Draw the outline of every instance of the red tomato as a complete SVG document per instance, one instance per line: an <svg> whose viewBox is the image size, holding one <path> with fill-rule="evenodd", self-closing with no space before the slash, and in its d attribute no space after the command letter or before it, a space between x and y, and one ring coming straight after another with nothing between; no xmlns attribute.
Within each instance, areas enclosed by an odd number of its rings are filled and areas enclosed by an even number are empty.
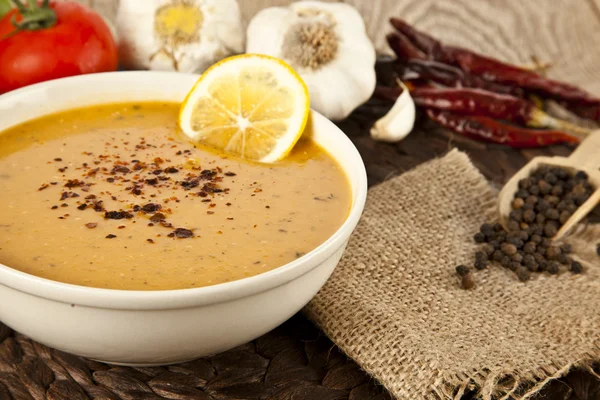
<svg viewBox="0 0 600 400"><path fill-rule="evenodd" d="M117 48L110 29L99 15L83 5L72 2L51 3L50 7L56 13L56 23L52 26L35 30L22 30L11 35L16 29L10 21L15 14L17 22L22 20L22 16L15 8L0 20L0 94L27 85L48 80L75 75L98 72L113 71L117 69Z"/></svg>

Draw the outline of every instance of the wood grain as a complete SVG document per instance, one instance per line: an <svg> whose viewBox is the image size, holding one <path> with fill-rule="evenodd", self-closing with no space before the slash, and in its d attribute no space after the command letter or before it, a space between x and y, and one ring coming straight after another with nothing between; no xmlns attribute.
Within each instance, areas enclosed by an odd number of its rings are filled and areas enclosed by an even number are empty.
<svg viewBox="0 0 600 400"><path fill-rule="evenodd" d="M600 42L600 0L393 0L344 0L349 4L354 5L364 17L368 32L380 53L390 53L385 41L385 35L390 29L388 22L389 16L398 16L450 44L461 45L513 63L530 63L532 55L541 61L553 63L548 73L550 77L576 84L600 96L600 52L597 47ZM246 24L262 7L288 5L293 0L239 0ZM93 6L110 20L114 20L119 0L79 0Z"/></svg>

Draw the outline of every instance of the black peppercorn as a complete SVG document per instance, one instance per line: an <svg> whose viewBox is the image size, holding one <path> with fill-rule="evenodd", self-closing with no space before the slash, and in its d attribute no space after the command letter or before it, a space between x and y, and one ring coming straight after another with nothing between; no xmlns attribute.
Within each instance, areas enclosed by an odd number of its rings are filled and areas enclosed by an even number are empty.
<svg viewBox="0 0 600 400"><path fill-rule="evenodd" d="M542 179L542 180L539 181L538 184L540 190L540 194L545 195L550 193L552 189L552 185L551 185L546 181Z"/></svg>
<svg viewBox="0 0 600 400"><path fill-rule="evenodd" d="M512 220L508 222L508 230L511 231L516 231L520 229L520 224L516 221Z"/></svg>
<svg viewBox="0 0 600 400"><path fill-rule="evenodd" d="M532 206L536 205L539 199L536 195L529 195L525 200L525 204L528 205L532 205Z"/></svg>
<svg viewBox="0 0 600 400"><path fill-rule="evenodd" d="M519 209L523 207L525 205L525 201L521 198L515 198L512 203L512 207L515 209Z"/></svg>
<svg viewBox="0 0 600 400"><path fill-rule="evenodd" d="M557 259L561 264L566 265L570 263L571 261L571 259L565 254L560 254Z"/></svg>
<svg viewBox="0 0 600 400"><path fill-rule="evenodd" d="M551 172L549 172L544 175L544 180L550 184L553 185L557 183L558 182L558 178Z"/></svg>
<svg viewBox="0 0 600 400"><path fill-rule="evenodd" d="M479 251L475 253L476 260L488 261L488 256L485 252L481 251Z"/></svg>
<svg viewBox="0 0 600 400"><path fill-rule="evenodd" d="M525 243L525 244L523 247L524 252L533 254L534 253L535 253L537 247L536 244L530 241L530 242Z"/></svg>
<svg viewBox="0 0 600 400"><path fill-rule="evenodd" d="M530 223L535 221L536 217L536 213L532 210L527 210L523 212L522 217L525 222Z"/></svg>
<svg viewBox="0 0 600 400"><path fill-rule="evenodd" d="M456 267L456 272L458 276L462 277L468 274L469 274L470 270L469 267L468 267L464 265L460 265Z"/></svg>
<svg viewBox="0 0 600 400"><path fill-rule="evenodd" d="M512 262L510 258L511 257L505 256L500 260L500 264L504 267L509 267L510 263Z"/></svg>
<svg viewBox="0 0 600 400"><path fill-rule="evenodd" d="M523 282L528 281L530 278L530 273L528 269L523 267L519 267L516 272L517 274L518 279Z"/></svg>
<svg viewBox="0 0 600 400"><path fill-rule="evenodd" d="M480 232L487 236L490 236L494 234L494 226L488 223L483 223L480 228Z"/></svg>
<svg viewBox="0 0 600 400"><path fill-rule="evenodd" d="M536 216L536 223L541 224L545 223L546 222L546 218L544 214L540 213L539 212Z"/></svg>
<svg viewBox="0 0 600 400"><path fill-rule="evenodd" d="M496 250L500 249L501 243L502 242L495 240L493 240L488 243Z"/></svg>
<svg viewBox="0 0 600 400"><path fill-rule="evenodd" d="M583 267L581 263L576 261L573 261L570 268L571 272L578 274L582 272L583 272Z"/></svg>
<svg viewBox="0 0 600 400"><path fill-rule="evenodd" d="M523 260L523 255L520 254L520 253L516 253L511 256L511 260L516 262L521 263Z"/></svg>
<svg viewBox="0 0 600 400"><path fill-rule="evenodd" d="M523 264L528 267L530 266L537 265L537 263L534 256L531 254L525 254L523 258Z"/></svg>
<svg viewBox="0 0 600 400"><path fill-rule="evenodd" d="M524 178L519 181L519 188L522 189L526 189L533 185L534 183L533 179L529 177L525 178Z"/></svg>
<svg viewBox="0 0 600 400"><path fill-rule="evenodd" d="M512 210L509 214L509 219L519 222L521 222L523 218L523 213L520 211L522 210Z"/></svg>
<svg viewBox="0 0 600 400"><path fill-rule="evenodd" d="M560 247L562 253L568 254L572 252L572 246L570 244L564 243L566 244L562 244Z"/></svg>
<svg viewBox="0 0 600 400"><path fill-rule="evenodd" d="M560 248L559 248L555 246L551 246L547 248L546 254L547 258L552 260L556 259L560 256L561 252Z"/></svg>
<svg viewBox="0 0 600 400"><path fill-rule="evenodd" d="M545 261L546 261L545 255L541 253L537 252L533 254L535 261L539 264Z"/></svg>
<svg viewBox="0 0 600 400"><path fill-rule="evenodd" d="M540 199L536 205L536 210L539 212L544 212L551 207L550 203L543 199Z"/></svg>
<svg viewBox="0 0 600 400"><path fill-rule="evenodd" d="M469 274L466 275L462 277L461 284L462 288L466 290L469 290L475 287L475 283L473 277L473 275L469 273Z"/></svg>
<svg viewBox="0 0 600 400"><path fill-rule="evenodd" d="M492 256L492 258L493 260L498 262L501 261L504 256L504 253L500 250L495 250Z"/></svg>
<svg viewBox="0 0 600 400"><path fill-rule="evenodd" d="M571 216L572 215L569 211L565 210L561 212L559 216L559 221L561 225L564 225Z"/></svg>
<svg viewBox="0 0 600 400"><path fill-rule="evenodd" d="M552 190L551 193L552 195L557 196L561 196L564 192L564 190L562 186L560 185L555 185Z"/></svg>
<svg viewBox="0 0 600 400"><path fill-rule="evenodd" d="M542 241L542 237L540 235L536 234L535 234L531 236L530 241L537 245L538 243L539 245Z"/></svg>
<svg viewBox="0 0 600 400"><path fill-rule="evenodd" d="M544 216L549 220L558 220L560 216L559 211L553 208L550 208L546 210Z"/></svg>
<svg viewBox="0 0 600 400"><path fill-rule="evenodd" d="M477 243L481 243L485 242L485 235L483 233L479 232L474 235L474 241Z"/></svg>
<svg viewBox="0 0 600 400"><path fill-rule="evenodd" d="M600 242L598 245L597 243L596 250L597 255L599 255L600 257Z"/></svg>
<svg viewBox="0 0 600 400"><path fill-rule="evenodd" d="M494 229L496 232L500 232L503 231L504 228L503 227L500 223L495 223L494 225Z"/></svg>
<svg viewBox="0 0 600 400"><path fill-rule="evenodd" d="M548 261L544 260L538 263L538 270L539 272L546 271L548 266Z"/></svg>
<svg viewBox="0 0 600 400"><path fill-rule="evenodd" d="M588 178L588 174L584 171L579 171L575 174L575 178L581 180L587 180Z"/></svg>
<svg viewBox="0 0 600 400"><path fill-rule="evenodd" d="M520 198L523 199L527 198L530 194L527 190L523 189L519 189L515 195L516 198Z"/></svg>
<svg viewBox="0 0 600 400"><path fill-rule="evenodd" d="M501 249L503 253L509 256L511 256L517 253L517 246L511 243L505 243L501 245Z"/></svg>
<svg viewBox="0 0 600 400"><path fill-rule="evenodd" d="M554 261L550 261L547 266L546 271L551 274L557 274L559 271L559 267L558 262Z"/></svg>
<svg viewBox="0 0 600 400"><path fill-rule="evenodd" d="M487 266L487 260L476 260L474 264L475 269L480 270L482 270L486 268Z"/></svg>
<svg viewBox="0 0 600 400"><path fill-rule="evenodd" d="M556 223L553 221L549 221L551 222L547 222L544 227L544 234L548 237L550 238L555 236L557 234L558 230Z"/></svg>
<svg viewBox="0 0 600 400"><path fill-rule="evenodd" d="M549 195L545 197L544 200L548 202L550 205L555 206L560 202L560 199L556 196Z"/></svg>
<svg viewBox="0 0 600 400"><path fill-rule="evenodd" d="M495 249L493 245L491 243L487 243L482 247L482 251L484 251L488 257L491 257Z"/></svg>
<svg viewBox="0 0 600 400"><path fill-rule="evenodd" d="M536 196L540 194L541 192L539 185L535 184L537 185L532 185L532 186L528 188L529 193L532 195Z"/></svg>
<svg viewBox="0 0 600 400"><path fill-rule="evenodd" d="M511 271L515 271L521 266L521 262L511 261L508 266L508 267Z"/></svg>

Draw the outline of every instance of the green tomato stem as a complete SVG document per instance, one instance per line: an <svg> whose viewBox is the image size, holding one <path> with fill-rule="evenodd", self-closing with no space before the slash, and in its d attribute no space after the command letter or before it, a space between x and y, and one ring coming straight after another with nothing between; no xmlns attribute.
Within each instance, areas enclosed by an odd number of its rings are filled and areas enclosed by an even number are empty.
<svg viewBox="0 0 600 400"><path fill-rule="evenodd" d="M11 4L10 0L0 0L0 18L1 18L10 11L13 7L12 2Z"/></svg>
<svg viewBox="0 0 600 400"><path fill-rule="evenodd" d="M57 20L57 16L53 9L49 5L49 1L45 1L40 5L38 5L37 0L27 0L28 6L25 5L24 0L12 0L22 16L22 20L17 23L15 14L10 22L15 26L16 29L5 37L8 37L14 35L21 31L27 30L32 31L49 28L55 25Z"/></svg>

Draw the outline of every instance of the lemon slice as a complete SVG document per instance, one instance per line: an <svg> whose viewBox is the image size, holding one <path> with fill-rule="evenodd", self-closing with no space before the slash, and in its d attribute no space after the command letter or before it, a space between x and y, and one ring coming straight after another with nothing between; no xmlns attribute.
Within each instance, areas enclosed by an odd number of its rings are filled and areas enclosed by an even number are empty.
<svg viewBox="0 0 600 400"><path fill-rule="evenodd" d="M288 65L279 59L262 55L247 54L227 58L214 65L202 74L182 104L179 116L179 123L183 132L193 140L244 158L269 163L282 159L288 154L301 136L307 123L310 105L308 90L300 76Z"/></svg>

